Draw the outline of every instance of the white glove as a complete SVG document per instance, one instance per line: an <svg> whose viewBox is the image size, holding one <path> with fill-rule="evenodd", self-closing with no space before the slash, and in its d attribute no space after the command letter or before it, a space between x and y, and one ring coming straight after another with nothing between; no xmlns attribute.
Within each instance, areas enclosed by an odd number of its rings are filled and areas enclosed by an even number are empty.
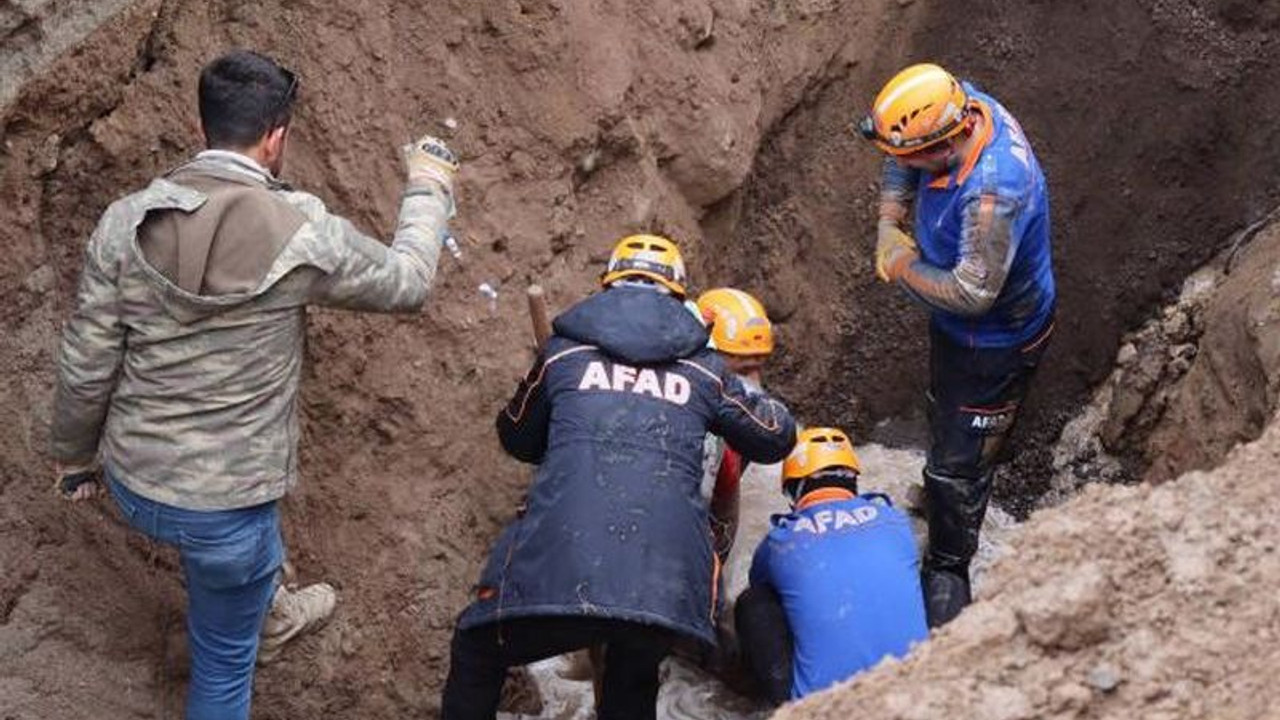
<svg viewBox="0 0 1280 720"><path fill-rule="evenodd" d="M440 139L429 135L401 148L407 171L409 188L420 188L430 183L437 184L452 196L454 179L459 169L459 164L456 156Z"/></svg>

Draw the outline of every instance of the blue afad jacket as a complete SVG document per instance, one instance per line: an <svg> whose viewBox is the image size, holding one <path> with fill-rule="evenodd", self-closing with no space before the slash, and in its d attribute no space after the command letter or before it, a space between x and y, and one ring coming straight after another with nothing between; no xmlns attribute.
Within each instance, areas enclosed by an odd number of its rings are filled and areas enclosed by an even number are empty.
<svg viewBox="0 0 1280 720"><path fill-rule="evenodd" d="M612 288L588 298L555 319L553 337L496 422L503 448L519 460L539 464L527 497L527 511L503 531L489 557L473 601L460 618L461 628L525 616L574 616L614 618L664 627L706 642L714 642L713 617L717 611L719 575L712 548L706 502L701 495L703 441L708 431L722 436L745 457L765 464L782 460L794 445L795 425L785 406L761 393L750 393L707 346L707 333L699 321L675 298L643 288Z"/></svg>
<svg viewBox="0 0 1280 720"><path fill-rule="evenodd" d="M806 496L804 504L791 514L774 516L772 529L755 552L750 573L751 586L770 586L780 597L794 642L792 696L793 700L838 683L878 663L885 656L902 657L912 644L928 636L919 576L918 554L908 519L881 495L856 496L840 489L820 489Z"/></svg>
<svg viewBox="0 0 1280 720"><path fill-rule="evenodd" d="M985 250L965 247L966 243L985 241L978 226L988 223L1001 226L1000 231L1008 233L1009 249L989 261L995 264L1009 263L1007 275L990 309L978 316L959 314L935 308L931 318L937 327L956 343L965 347L1011 347L1027 343L1047 326L1055 306L1056 290L1051 264L1049 193L1043 172L1019 124L998 101L965 83L971 102L988 118L990 133L983 132L984 145L975 157L962 159L962 165L944 178L934 178L925 173L915 173L916 191L914 234L924 261L937 268L952 269L962 262L977 262ZM999 267L973 268L973 274L999 273Z"/></svg>

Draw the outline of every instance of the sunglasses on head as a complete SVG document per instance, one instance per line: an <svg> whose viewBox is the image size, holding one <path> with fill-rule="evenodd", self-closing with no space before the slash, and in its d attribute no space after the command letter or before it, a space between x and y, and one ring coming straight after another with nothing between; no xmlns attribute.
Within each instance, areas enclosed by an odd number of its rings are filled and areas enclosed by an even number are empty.
<svg viewBox="0 0 1280 720"><path fill-rule="evenodd" d="M280 102L276 114L276 118L283 119L287 114L290 106L295 99L297 95L300 79L298 75L292 71L282 66L277 64L277 68L283 73L288 81L288 86Z"/></svg>

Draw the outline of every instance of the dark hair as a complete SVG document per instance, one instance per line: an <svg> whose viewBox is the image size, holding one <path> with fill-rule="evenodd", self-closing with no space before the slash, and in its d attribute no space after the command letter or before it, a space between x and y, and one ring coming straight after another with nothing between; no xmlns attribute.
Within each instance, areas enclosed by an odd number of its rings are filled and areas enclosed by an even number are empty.
<svg viewBox="0 0 1280 720"><path fill-rule="evenodd" d="M207 145L212 148L242 148L254 145L268 132L289 122L297 90L297 76L279 65L272 59L253 51L237 50L213 60L201 72L198 91L200 115Z"/></svg>
<svg viewBox="0 0 1280 720"><path fill-rule="evenodd" d="M798 501L800 496L821 488L832 487L848 490L857 495L858 474L850 469L841 467L822 469L807 477L790 480L784 485L784 489L789 497L794 501Z"/></svg>

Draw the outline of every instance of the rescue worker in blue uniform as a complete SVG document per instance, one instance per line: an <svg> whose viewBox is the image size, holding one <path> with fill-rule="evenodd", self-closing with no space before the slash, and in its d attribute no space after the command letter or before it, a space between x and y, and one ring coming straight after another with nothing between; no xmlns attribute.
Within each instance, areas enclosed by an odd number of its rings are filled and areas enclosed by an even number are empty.
<svg viewBox="0 0 1280 720"><path fill-rule="evenodd" d="M929 539L922 578L931 627L947 623L970 602L969 566L989 499L994 467L1052 333L1056 294L1051 264L1049 198L1045 177L1019 124L996 100L931 63L907 67L884 86L859 130L887 155L883 168L875 267L881 280L895 283L930 309L929 451L924 473ZM910 235L903 227L914 203L914 224Z"/></svg>
<svg viewBox="0 0 1280 720"><path fill-rule="evenodd" d="M793 512L772 518L773 527L754 553L748 587L734 605L735 624L745 664L771 702L781 704L831 686L879 663L885 656L900 657L928 635L920 583L918 551L908 518L880 494L857 495L859 463L847 435L836 428L810 428L801 432L793 452L784 463L782 489L792 503Z"/></svg>
<svg viewBox="0 0 1280 720"><path fill-rule="evenodd" d="M785 406L760 391L747 388L708 344L708 334L700 319L685 306L685 266L674 243L659 236L637 235L620 240L601 279L605 288L555 318L553 335L496 423L502 445L515 459L539 464L527 497L527 510L502 532L481 575L472 604L461 614L452 644L451 665L442 700L443 720L494 719L507 668L598 644L606 644L601 702L596 715L602 720L655 717L659 663L677 638L714 644L720 580L709 528L707 503L700 493L704 439L708 431L721 436L749 460L768 464L786 458L795 440L795 425Z"/></svg>

